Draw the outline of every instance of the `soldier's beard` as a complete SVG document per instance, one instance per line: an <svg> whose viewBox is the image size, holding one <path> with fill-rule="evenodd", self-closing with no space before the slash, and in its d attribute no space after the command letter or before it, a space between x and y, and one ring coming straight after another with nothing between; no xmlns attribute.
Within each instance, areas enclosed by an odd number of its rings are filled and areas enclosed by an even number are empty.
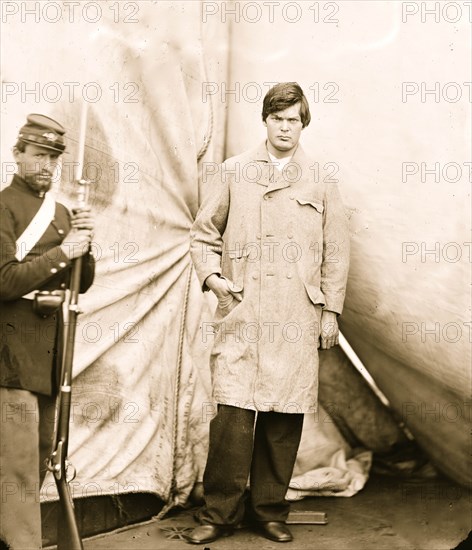
<svg viewBox="0 0 472 550"><path fill-rule="evenodd" d="M33 191L38 192L46 192L50 190L52 183L52 175L43 173L44 174L28 174L24 176L24 179L28 185Z"/></svg>

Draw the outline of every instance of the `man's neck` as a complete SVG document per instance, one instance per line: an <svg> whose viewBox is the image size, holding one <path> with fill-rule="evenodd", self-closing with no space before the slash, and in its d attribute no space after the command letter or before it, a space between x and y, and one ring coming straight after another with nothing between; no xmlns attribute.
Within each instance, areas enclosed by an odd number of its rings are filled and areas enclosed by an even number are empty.
<svg viewBox="0 0 472 550"><path fill-rule="evenodd" d="M269 153L278 159L281 159L293 156L294 153L297 147L298 146L296 146L291 149L287 151L280 151L272 146L272 145L267 139L266 143L266 147Z"/></svg>

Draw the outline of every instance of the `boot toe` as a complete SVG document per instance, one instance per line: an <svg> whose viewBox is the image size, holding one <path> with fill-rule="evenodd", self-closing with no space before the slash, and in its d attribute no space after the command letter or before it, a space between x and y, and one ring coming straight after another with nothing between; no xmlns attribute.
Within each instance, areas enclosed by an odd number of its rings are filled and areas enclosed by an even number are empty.
<svg viewBox="0 0 472 550"><path fill-rule="evenodd" d="M273 521L271 522L265 522L260 524L260 529L261 533L264 537L276 542L289 542L293 540L293 537L289 529L284 522L279 522Z"/></svg>
<svg viewBox="0 0 472 550"><path fill-rule="evenodd" d="M232 530L226 527L213 524L205 524L197 527L186 536L186 541L193 544L204 544L212 542L216 540L221 537L228 536L232 534Z"/></svg>

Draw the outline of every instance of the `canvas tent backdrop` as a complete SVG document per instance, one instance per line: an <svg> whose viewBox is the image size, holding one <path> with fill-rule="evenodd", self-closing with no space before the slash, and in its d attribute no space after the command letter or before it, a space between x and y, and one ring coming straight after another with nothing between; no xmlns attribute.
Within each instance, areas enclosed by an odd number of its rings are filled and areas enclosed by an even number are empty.
<svg viewBox="0 0 472 550"><path fill-rule="evenodd" d="M341 2L344 24L315 26L306 13L296 26L280 17L273 22L222 22L219 13L203 21L200 2L138 2L137 22L117 21L104 1L100 21L94 25L79 16L72 26L65 18L55 23L10 17L2 32L2 186L7 185L13 161L10 148L27 113L39 111L61 120L69 130L69 148L56 192L69 205L74 203L67 180L74 160L82 94L87 92L90 103L85 156L86 176L92 180L91 202L98 218L94 249L98 260L95 285L80 301L82 311L77 337L70 456L78 474L72 485L74 497L152 491L165 501L184 502L204 469L209 421L215 409L211 399L208 359L211 344L202 331L203 320L211 318L214 302L202 293L188 256L189 230L204 192L210 192L204 178L205 163L218 162L255 144L265 135L260 120L261 101L221 93L252 82L266 93L266 82L297 80L307 92L315 85L337 84L337 104L310 97L313 121L302 135L304 147L319 157L322 178L327 161L337 165L341 191L351 215L352 261L342 329L381 388L436 465L459 483L468 483L468 400L470 386L468 264L465 248L460 261L424 261L421 254L403 259L403 243L467 243L464 227L469 218L470 186L465 176L455 183L423 181L418 177L402 183L402 162L464 162L470 137L465 123L471 105L463 101L434 104L401 101L402 80L467 82L467 30L464 24L436 26L434 36L426 24L402 24L398 8L387 2L368 3L368 17L347 2ZM299 470L340 465L349 478L338 480L354 492L363 485L370 458L366 454L349 470L349 448L323 409L308 424ZM421 327L455 322L463 330L461 339L422 337ZM372 420L371 446L387 447L401 437L387 418L377 438ZM331 464L304 463L313 441L327 442ZM341 388L348 364L339 350L328 356ZM42 500L57 498L51 477L44 483ZM421 42L427 38L435 57L425 59ZM420 330L405 340L405 323ZM207 82L215 84L217 93L203 95ZM326 384L336 388L336 381L325 375ZM22 90L40 90L25 97ZM74 82L73 102L68 95ZM55 90L63 95L53 102Z"/></svg>

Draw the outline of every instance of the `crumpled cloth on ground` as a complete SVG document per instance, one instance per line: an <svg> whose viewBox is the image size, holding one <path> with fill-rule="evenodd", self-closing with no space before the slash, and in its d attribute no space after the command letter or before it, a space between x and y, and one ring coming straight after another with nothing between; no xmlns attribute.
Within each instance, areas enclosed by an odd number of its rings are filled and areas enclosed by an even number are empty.
<svg viewBox="0 0 472 550"><path fill-rule="evenodd" d="M362 489L367 481L372 462L372 452L364 449L351 449L342 436L324 408L320 407L317 413L305 415L302 437L292 478L286 495L287 499L293 501L300 500L308 496L339 496L348 497L352 496Z"/></svg>

